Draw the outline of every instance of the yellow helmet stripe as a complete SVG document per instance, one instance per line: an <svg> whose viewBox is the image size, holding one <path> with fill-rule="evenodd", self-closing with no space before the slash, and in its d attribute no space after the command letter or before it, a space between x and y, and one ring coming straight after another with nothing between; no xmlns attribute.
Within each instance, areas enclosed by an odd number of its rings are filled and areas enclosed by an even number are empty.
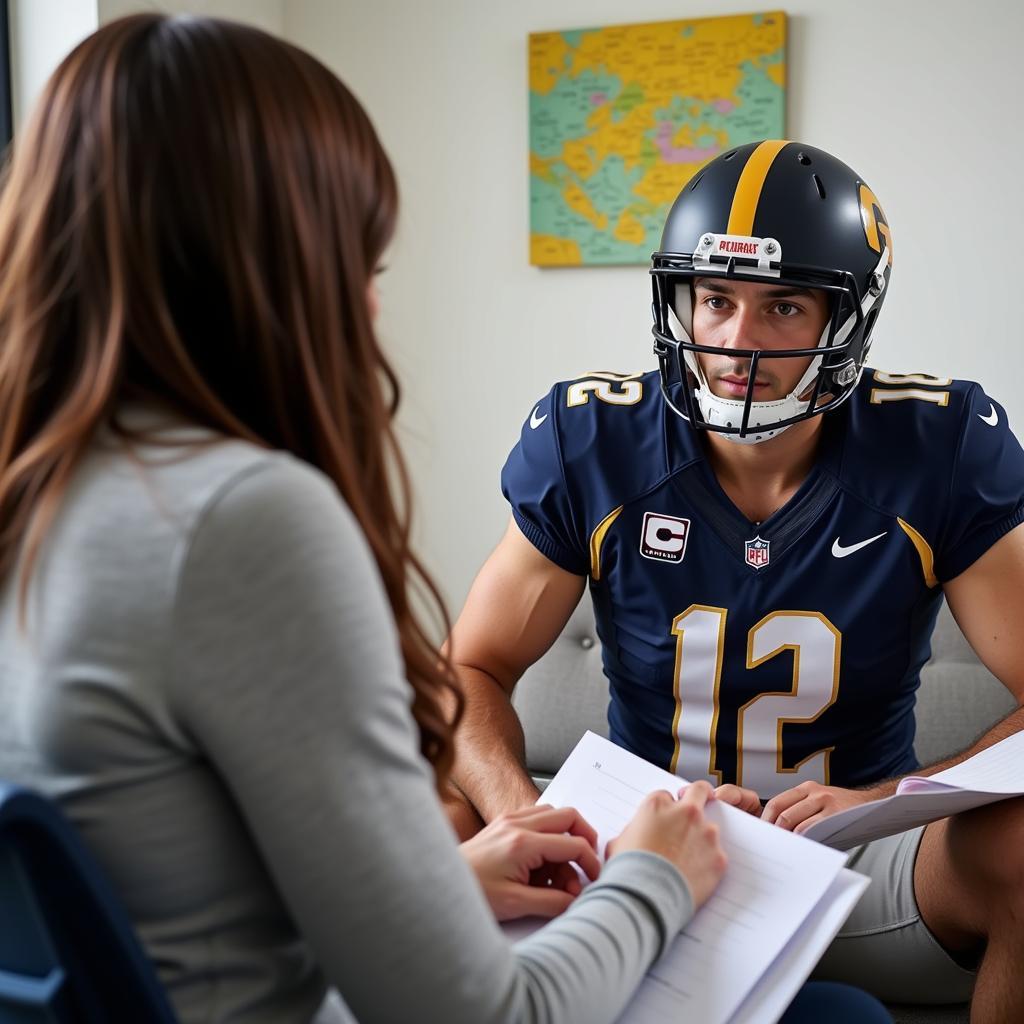
<svg viewBox="0 0 1024 1024"><path fill-rule="evenodd" d="M788 140L770 140L760 143L751 154L744 167L735 191L727 229L729 235L751 236L757 207L766 177L776 157L783 148L789 144Z"/></svg>

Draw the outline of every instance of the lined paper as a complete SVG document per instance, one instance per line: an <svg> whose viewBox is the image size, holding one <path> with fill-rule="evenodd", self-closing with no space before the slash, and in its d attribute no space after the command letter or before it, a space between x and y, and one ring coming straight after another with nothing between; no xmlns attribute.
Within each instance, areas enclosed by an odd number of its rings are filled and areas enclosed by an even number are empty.
<svg viewBox="0 0 1024 1024"><path fill-rule="evenodd" d="M768 988L790 993L783 1008L807 974L801 972L804 960L812 967L835 933L826 934L834 917L837 931L868 882L845 877L835 889L846 859L838 852L776 827L722 803L710 802L705 813L720 827L721 840L728 857L728 867L720 885L647 976L621 1020L630 1024L664 1024L669 1020L692 1020L710 1024L728 1023L775 963L783 964ZM607 842L621 832L646 794L662 788L675 795L684 781L588 731L544 793L540 802L575 807L598 832L600 853L603 857ZM805 923L814 924L816 908L825 924L805 929L805 941L811 944L796 969L782 956ZM506 931L519 936L532 926L520 923Z"/></svg>

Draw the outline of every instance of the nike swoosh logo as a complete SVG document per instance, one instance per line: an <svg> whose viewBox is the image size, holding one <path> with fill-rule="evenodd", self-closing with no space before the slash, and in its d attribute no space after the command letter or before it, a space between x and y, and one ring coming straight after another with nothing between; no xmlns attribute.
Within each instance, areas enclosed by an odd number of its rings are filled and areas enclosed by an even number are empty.
<svg viewBox="0 0 1024 1024"><path fill-rule="evenodd" d="M548 417L547 414L540 416L537 415L539 408L537 405L531 414L530 421L530 425L532 429L536 429L545 422Z"/></svg>
<svg viewBox="0 0 1024 1024"><path fill-rule="evenodd" d="M998 422L998 414L994 407L994 404L990 403L990 414L988 415L977 414L979 418L989 426L996 426Z"/></svg>
<svg viewBox="0 0 1024 1024"><path fill-rule="evenodd" d="M887 532L880 534L860 542L845 547L841 545L838 537L834 540L831 551L832 555L837 558L843 558L869 545L887 535Z"/></svg>

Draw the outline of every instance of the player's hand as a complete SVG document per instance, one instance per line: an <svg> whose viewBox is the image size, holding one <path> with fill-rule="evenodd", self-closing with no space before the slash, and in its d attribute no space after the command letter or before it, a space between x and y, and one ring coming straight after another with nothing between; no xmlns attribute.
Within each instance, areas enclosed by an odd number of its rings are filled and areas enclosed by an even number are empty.
<svg viewBox="0 0 1024 1024"><path fill-rule="evenodd" d="M542 805L529 807L500 816L471 838L460 845L461 852L475 872L494 915L500 921L526 916L554 917L566 910L582 889L574 864L591 880L598 878L600 863L596 852L597 834L574 808L554 808Z"/></svg>
<svg viewBox="0 0 1024 1024"><path fill-rule="evenodd" d="M719 840L718 828L706 818L704 811L707 801L715 798L708 782L698 781L680 790L678 800L666 791L658 791L646 797L630 822L619 836L607 845L609 858L632 849L645 850L659 854L675 864L688 883L696 909L705 903L722 877L727 861Z"/></svg>
<svg viewBox="0 0 1024 1024"><path fill-rule="evenodd" d="M752 790L732 784L724 784L714 789L714 796L717 800L735 807L747 813L760 816L761 812L761 805L759 795Z"/></svg>
<svg viewBox="0 0 1024 1024"><path fill-rule="evenodd" d="M802 833L818 822L838 812L868 802L874 798L870 792L825 786L814 782L805 782L772 798L765 806L761 816L763 820L777 825L787 830Z"/></svg>

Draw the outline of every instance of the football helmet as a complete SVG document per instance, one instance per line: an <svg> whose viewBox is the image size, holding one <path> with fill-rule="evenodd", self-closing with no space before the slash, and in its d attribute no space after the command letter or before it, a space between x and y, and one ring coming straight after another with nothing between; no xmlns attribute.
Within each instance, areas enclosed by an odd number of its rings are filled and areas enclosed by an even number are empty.
<svg viewBox="0 0 1024 1024"><path fill-rule="evenodd" d="M662 391L671 408L697 428L717 431L738 442L756 443L777 435L792 424L835 408L851 394L860 379L875 322L888 288L892 263L892 238L885 215L873 192L851 168L824 151L793 142L773 140L736 147L712 160L684 187L668 215L659 251L652 256L654 349L659 361ZM830 299L831 315L816 348L772 350L730 349L729 356L750 359L746 396L734 400L714 396L699 363L698 352L721 353L721 348L697 344L693 336L693 279L719 276L737 280L824 290ZM777 401L753 401L759 359L812 357L810 365L790 394Z"/></svg>

